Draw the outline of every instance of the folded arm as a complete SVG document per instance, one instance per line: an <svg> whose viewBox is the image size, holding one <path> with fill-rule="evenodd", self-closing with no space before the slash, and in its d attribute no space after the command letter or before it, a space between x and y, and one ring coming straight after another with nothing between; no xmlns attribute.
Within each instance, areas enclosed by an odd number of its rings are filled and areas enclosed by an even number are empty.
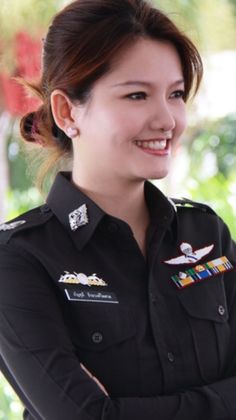
<svg viewBox="0 0 236 420"><path fill-rule="evenodd" d="M129 420L133 417L137 420L186 420L192 419L225 420L236 418L236 400L235 396L236 382L236 376L210 385L183 391L175 395L161 396L146 398L110 398L99 385L81 366L70 338L53 287L45 270L35 261L29 258L20 251L9 246L0 247L0 353L6 376L19 394L27 408L32 414L32 419L63 420L67 418L71 420Z"/></svg>

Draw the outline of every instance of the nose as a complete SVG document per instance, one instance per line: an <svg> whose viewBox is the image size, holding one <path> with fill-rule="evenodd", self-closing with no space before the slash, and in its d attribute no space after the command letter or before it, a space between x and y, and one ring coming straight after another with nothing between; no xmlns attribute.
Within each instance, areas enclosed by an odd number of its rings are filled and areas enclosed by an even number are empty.
<svg viewBox="0 0 236 420"><path fill-rule="evenodd" d="M153 130L157 130L164 131L166 132L171 131L175 128L176 124L176 122L172 111L170 107L166 101L162 100L164 101L158 101L158 104L155 105L155 109L150 119L150 128Z"/></svg>

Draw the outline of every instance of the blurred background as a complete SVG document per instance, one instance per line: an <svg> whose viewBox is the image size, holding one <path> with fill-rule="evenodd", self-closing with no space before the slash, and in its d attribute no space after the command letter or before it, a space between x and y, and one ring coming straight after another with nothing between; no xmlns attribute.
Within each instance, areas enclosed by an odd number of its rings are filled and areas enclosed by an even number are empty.
<svg viewBox="0 0 236 420"><path fill-rule="evenodd" d="M202 55L205 68L204 80L199 94L189 105L189 127L177 152L170 175L166 181L157 182L158 186L172 197L187 197L210 204L224 219L231 229L232 235L236 238L236 163L236 0L154 0L158 7L165 11L196 44ZM11 77L22 76L28 80L39 77L40 71L42 39L53 15L69 2L61 0L1 0L0 11L0 223L42 203L43 198L35 187L33 178L34 166L29 173L19 134L19 119L22 114L37 107L38 103L35 99L29 98L23 90ZM11 388L0 374L0 420L18 420L22 418L22 406Z"/></svg>

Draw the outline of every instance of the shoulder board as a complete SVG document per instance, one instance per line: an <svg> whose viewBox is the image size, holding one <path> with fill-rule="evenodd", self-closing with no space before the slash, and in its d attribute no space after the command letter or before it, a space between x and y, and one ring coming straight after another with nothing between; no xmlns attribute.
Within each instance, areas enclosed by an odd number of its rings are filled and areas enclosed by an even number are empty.
<svg viewBox="0 0 236 420"><path fill-rule="evenodd" d="M208 213L216 215L215 211L209 206L207 204L203 203L196 202L186 198L178 199L174 198L170 198L169 200L169 202L170 200L175 207L177 212L178 207L179 208L193 208L198 209L206 213Z"/></svg>
<svg viewBox="0 0 236 420"><path fill-rule="evenodd" d="M9 241L11 237L18 233L31 228L39 226L43 224L50 219L53 214L51 210L47 204L38 207L33 209L21 215L16 218L5 223L0 224L0 244L5 244Z"/></svg>

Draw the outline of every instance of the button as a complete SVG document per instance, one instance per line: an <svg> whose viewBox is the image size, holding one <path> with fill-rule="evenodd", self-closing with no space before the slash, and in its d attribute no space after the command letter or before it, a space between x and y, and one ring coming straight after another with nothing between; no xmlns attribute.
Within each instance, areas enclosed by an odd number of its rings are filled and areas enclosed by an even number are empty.
<svg viewBox="0 0 236 420"><path fill-rule="evenodd" d="M218 309L218 313L222 316L225 314L225 310L224 306L220 305L219 305Z"/></svg>
<svg viewBox="0 0 236 420"><path fill-rule="evenodd" d="M50 212L51 209L50 208L46 203L45 205L41 206L41 211L42 213L46 213Z"/></svg>
<svg viewBox="0 0 236 420"><path fill-rule="evenodd" d="M103 341L103 337L102 333L98 332L94 332L92 335L92 341L97 344L101 343Z"/></svg>
<svg viewBox="0 0 236 420"><path fill-rule="evenodd" d="M167 354L168 360L172 363L173 363L175 359L173 353L169 352Z"/></svg>
<svg viewBox="0 0 236 420"><path fill-rule="evenodd" d="M156 302L156 296L152 293L150 293L150 296L151 302L155 304Z"/></svg>

